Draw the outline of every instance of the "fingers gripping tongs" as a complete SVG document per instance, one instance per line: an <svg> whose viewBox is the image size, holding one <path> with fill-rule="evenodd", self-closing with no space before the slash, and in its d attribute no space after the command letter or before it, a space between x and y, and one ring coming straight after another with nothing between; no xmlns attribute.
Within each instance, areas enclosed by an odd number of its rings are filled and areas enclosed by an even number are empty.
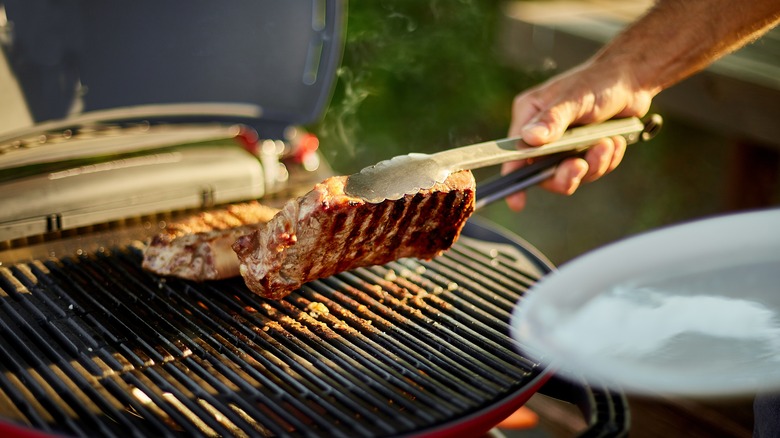
<svg viewBox="0 0 780 438"><path fill-rule="evenodd" d="M394 200L442 182L453 172L490 166L512 161L541 157L530 164L506 175L478 185L477 190L477 208L543 181L554 173L554 167L564 159L580 154L603 138L623 136L628 144L649 140L659 131L662 121L661 116L653 114L643 121L637 118L614 119L606 122L568 129L559 140L537 147L525 145L519 137L486 142L447 150L432 154L411 153L382 161L348 177L346 191L349 195L363 198L368 202L377 203L386 199Z"/></svg>

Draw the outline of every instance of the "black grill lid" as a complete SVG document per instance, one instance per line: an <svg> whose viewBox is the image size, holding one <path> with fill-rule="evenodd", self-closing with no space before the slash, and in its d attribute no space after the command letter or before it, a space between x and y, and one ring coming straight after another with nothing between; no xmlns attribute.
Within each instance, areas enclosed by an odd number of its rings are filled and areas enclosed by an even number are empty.
<svg viewBox="0 0 780 438"><path fill-rule="evenodd" d="M7 86L18 86L24 98L16 110L28 113L34 123L82 117L93 120L94 113L113 120L122 119L209 121L241 122L254 126L265 138L291 124L305 124L319 117L329 98L342 51L345 14L345 0L274 1L270 0L236 0L229 2L194 0L185 4L147 0L112 2L81 0L45 3L24 0L7 0L3 2L8 23L5 52L15 77Z"/></svg>

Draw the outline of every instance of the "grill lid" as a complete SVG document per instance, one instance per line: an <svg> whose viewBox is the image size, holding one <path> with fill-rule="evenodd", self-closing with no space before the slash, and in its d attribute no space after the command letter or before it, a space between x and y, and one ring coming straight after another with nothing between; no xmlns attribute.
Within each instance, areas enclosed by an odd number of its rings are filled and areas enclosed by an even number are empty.
<svg viewBox="0 0 780 438"><path fill-rule="evenodd" d="M0 77L9 94L0 128L0 134L46 122L67 120L116 121L119 116L123 120L240 122L255 127L263 138L281 138L282 130L288 125L309 123L319 117L329 99L341 53L344 27L344 1L319 0L286 2L263 0L243 0L222 6L206 0L190 1L185 9L176 4L142 0L131 2L94 2L83 0L47 4L45 8L27 1L7 0L0 9L0 37L0 44L4 45L0 62L5 61L13 77Z"/></svg>

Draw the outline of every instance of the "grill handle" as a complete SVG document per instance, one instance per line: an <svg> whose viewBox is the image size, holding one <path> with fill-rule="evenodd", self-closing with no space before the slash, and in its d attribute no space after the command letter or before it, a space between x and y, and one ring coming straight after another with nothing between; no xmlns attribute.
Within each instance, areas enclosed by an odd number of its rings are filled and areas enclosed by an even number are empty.
<svg viewBox="0 0 780 438"><path fill-rule="evenodd" d="M576 382L558 377L554 375L540 388L539 393L577 406L588 424L588 428L580 434L577 438L623 438L628 436L630 427L630 418L627 400L625 394L603 387L591 385L581 380Z"/></svg>

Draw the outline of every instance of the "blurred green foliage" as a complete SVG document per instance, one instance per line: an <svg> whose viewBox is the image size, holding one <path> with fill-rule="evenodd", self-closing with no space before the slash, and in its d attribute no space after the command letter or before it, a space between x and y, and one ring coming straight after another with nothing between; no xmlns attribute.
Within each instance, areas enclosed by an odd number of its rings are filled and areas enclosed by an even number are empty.
<svg viewBox="0 0 780 438"><path fill-rule="evenodd" d="M497 52L497 29L501 0L353 0L349 5L345 49L342 64L330 106L321 122L311 128L321 138L322 150L337 172L347 173L385 158L412 151L427 152L505 136L509 121L511 101L515 94L539 79L501 65Z"/></svg>
<svg viewBox="0 0 780 438"><path fill-rule="evenodd" d="M385 158L414 151L429 152L505 136L508 128L512 98L555 71L522 71L503 65L499 45L510 43L500 38L501 0L352 0L350 4L344 56L329 109L319 123L309 128L321 138L321 151L337 173L347 174ZM723 138L687 126L666 116L664 131L650 143L632 146L617 171L579 189L573 196L566 197L535 188L529 189L529 204L522 213L511 212L502 201L491 205L477 213L527 240L558 264L597 247L635 233L682 220L704 216L721 210L727 187L723 176L730 154Z"/></svg>

